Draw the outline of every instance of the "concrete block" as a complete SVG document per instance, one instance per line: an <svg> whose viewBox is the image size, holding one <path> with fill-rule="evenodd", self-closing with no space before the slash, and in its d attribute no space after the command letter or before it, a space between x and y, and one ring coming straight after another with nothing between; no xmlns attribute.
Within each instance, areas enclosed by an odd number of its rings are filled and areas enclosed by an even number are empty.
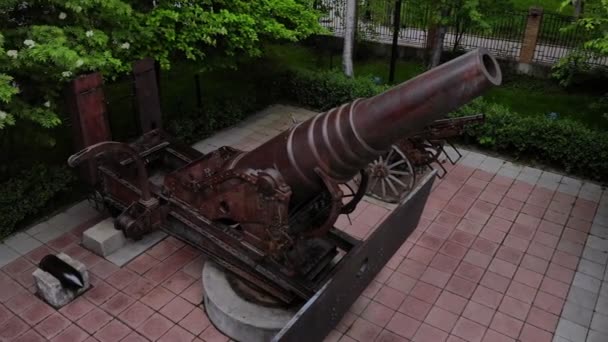
<svg viewBox="0 0 608 342"><path fill-rule="evenodd" d="M64 253L59 253L57 257L69 264L82 274L84 282L84 287L77 291L73 291L63 288L59 280L49 273L37 268L32 274L35 281L37 293L48 303L57 309L61 308L73 300L77 296L87 290L90 286L89 275L85 265L78 261L73 259Z"/></svg>
<svg viewBox="0 0 608 342"><path fill-rule="evenodd" d="M106 257L119 249L125 245L126 239L122 231L118 230L114 227L113 218L107 218L87 230L83 233L82 242L84 246L93 252L103 257Z"/></svg>

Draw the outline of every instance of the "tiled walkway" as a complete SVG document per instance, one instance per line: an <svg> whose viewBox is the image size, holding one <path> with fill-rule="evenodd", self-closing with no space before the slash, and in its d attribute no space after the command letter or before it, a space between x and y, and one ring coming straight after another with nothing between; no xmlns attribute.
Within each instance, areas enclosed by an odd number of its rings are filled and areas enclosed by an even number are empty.
<svg viewBox="0 0 608 342"><path fill-rule="evenodd" d="M359 299L327 341L553 341L608 341L608 197L598 185L514 164L468 151L465 158L435 185L418 228ZM0 339L22 341L52 340L57 341L146 341L228 341L210 324L201 305L202 293L200 274L204 259L198 251L172 238L165 239L121 268L79 247L80 232L101 219L84 202L49 220L7 239L0 247ZM35 264L45 253L62 251L87 264L92 272L94 288L57 312L34 296L32 273ZM289 107L276 106L231 129L195 145L199 149L207 151L226 144L246 149L256 146L290 125L292 116L301 121L313 113ZM357 237L366 237L390 211L391 206L366 199L351 216L352 225L343 216L336 225Z"/></svg>

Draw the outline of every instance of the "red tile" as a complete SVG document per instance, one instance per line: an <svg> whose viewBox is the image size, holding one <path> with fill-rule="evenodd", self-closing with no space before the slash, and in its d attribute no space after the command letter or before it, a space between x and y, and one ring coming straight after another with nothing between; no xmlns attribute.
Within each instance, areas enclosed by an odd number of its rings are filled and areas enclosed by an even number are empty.
<svg viewBox="0 0 608 342"><path fill-rule="evenodd" d="M559 237L551 234L540 231L536 233L533 240L548 247L553 248L557 247L557 245L559 241Z"/></svg>
<svg viewBox="0 0 608 342"><path fill-rule="evenodd" d="M33 287L35 285L35 281L31 273L27 272L24 272L16 276L15 280L24 287L27 288Z"/></svg>
<svg viewBox="0 0 608 342"><path fill-rule="evenodd" d="M469 263L482 268L487 268L490 263L492 259L492 257L490 256L474 250L469 250L465 256L463 260Z"/></svg>
<svg viewBox="0 0 608 342"><path fill-rule="evenodd" d="M165 305L171 301L175 296L174 294L162 287L156 287L156 288L140 299L142 302L155 310L158 310Z"/></svg>
<svg viewBox="0 0 608 342"><path fill-rule="evenodd" d="M445 240L439 238L433 235L427 233L423 233L417 242L417 244L423 247L433 250L439 250L439 249L444 242Z"/></svg>
<svg viewBox="0 0 608 342"><path fill-rule="evenodd" d="M435 220L437 223L447 228L455 228L460 220L462 218L461 217L445 212L443 212L439 214Z"/></svg>
<svg viewBox="0 0 608 342"><path fill-rule="evenodd" d="M392 270L396 270L401 263L404 258L404 256L402 256L395 254L389 260L386 265L386 267Z"/></svg>
<svg viewBox="0 0 608 342"><path fill-rule="evenodd" d="M89 252L84 255L84 256L80 258L80 260L89 270L104 259L97 255Z"/></svg>
<svg viewBox="0 0 608 342"><path fill-rule="evenodd" d="M442 342L446 340L449 335L445 332L426 324L422 324L419 328L414 337L413 341L420 342Z"/></svg>
<svg viewBox="0 0 608 342"><path fill-rule="evenodd" d="M101 282L93 287L93 288L84 293L84 297L92 303L96 305L100 305L116 294L117 290L105 282Z"/></svg>
<svg viewBox="0 0 608 342"><path fill-rule="evenodd" d="M43 257L49 254L54 254L55 252L50 248L45 245L42 245L31 251L25 255L25 257L35 264L39 264L39 263Z"/></svg>
<svg viewBox="0 0 608 342"><path fill-rule="evenodd" d="M517 267L513 264L503 260L496 258L494 258L488 269L489 270L493 272L508 278L512 278L516 271Z"/></svg>
<svg viewBox="0 0 608 342"><path fill-rule="evenodd" d="M475 200L474 198L467 196L461 195L457 195L453 197L444 209L444 211L454 215L462 217L468 210ZM440 210L443 208L434 208Z"/></svg>
<svg viewBox="0 0 608 342"><path fill-rule="evenodd" d="M411 289L410 295L421 300L426 302L432 304L436 301L439 296L441 292L441 289L435 286L419 281L416 284L412 290Z"/></svg>
<svg viewBox="0 0 608 342"><path fill-rule="evenodd" d="M479 324L465 318L461 317L456 324L452 333L453 334L464 339L465 340L471 342L480 342L486 330L486 328Z"/></svg>
<svg viewBox="0 0 608 342"><path fill-rule="evenodd" d="M532 271L534 271L538 273L543 274L545 273L548 266L548 261L542 259L531 255L526 253L521 263L521 267L523 267Z"/></svg>
<svg viewBox="0 0 608 342"><path fill-rule="evenodd" d="M490 323L495 312L495 310L480 304L470 301L467 305L462 315L462 316L482 325L487 327Z"/></svg>
<svg viewBox="0 0 608 342"><path fill-rule="evenodd" d="M15 295L17 294L15 290L16 288L20 288L20 287L17 283L13 281L8 279L8 277L5 278L7 279L0 279L0 301L1 303L5 303L9 300Z"/></svg>
<svg viewBox="0 0 608 342"><path fill-rule="evenodd" d="M481 193L483 190L483 188L479 186L475 186L470 184L464 184L458 193L461 195L468 196L473 198L477 198Z"/></svg>
<svg viewBox="0 0 608 342"><path fill-rule="evenodd" d="M14 316L8 309L1 305L0 306L0 324L4 323L6 321Z"/></svg>
<svg viewBox="0 0 608 342"><path fill-rule="evenodd" d="M500 245L484 238L478 237L473 244L471 248L484 254L492 257Z"/></svg>
<svg viewBox="0 0 608 342"><path fill-rule="evenodd" d="M143 274L155 265L159 263L157 259L151 256L146 253L143 253L128 263L126 267L138 274L142 275Z"/></svg>
<svg viewBox="0 0 608 342"><path fill-rule="evenodd" d="M416 282L416 279L402 274L398 272L394 272L390 277L386 284L391 287L406 294L412 289ZM433 276L437 271L433 272L429 271ZM433 270L429 268L428 270Z"/></svg>
<svg viewBox="0 0 608 342"><path fill-rule="evenodd" d="M68 341L73 342L77 342L84 341L89 335L85 331L81 329L76 325L72 324L64 330L58 335L51 340L54 342L66 342Z"/></svg>
<svg viewBox="0 0 608 342"><path fill-rule="evenodd" d="M349 336L353 338L358 341L372 341L378 336L382 329L382 328L365 320L361 318L358 318L346 333Z"/></svg>
<svg viewBox="0 0 608 342"><path fill-rule="evenodd" d="M482 285L488 288L504 294L509 286L510 279L493 272L488 271L484 275L480 283Z"/></svg>
<svg viewBox="0 0 608 342"><path fill-rule="evenodd" d="M111 342L118 341L125 337L130 333L131 333L131 329L124 324L117 320L113 320L105 326L94 335L99 341L104 342L104 341Z"/></svg>
<svg viewBox="0 0 608 342"><path fill-rule="evenodd" d="M546 293L542 291L538 291L538 293L534 301L534 306L535 306L543 310L556 315L559 315L562 309L564 302L564 300L550 294Z"/></svg>
<svg viewBox="0 0 608 342"><path fill-rule="evenodd" d="M473 222L480 224L486 224L487 220L490 218L491 214L489 213L485 213L474 207L472 207L467 213L465 216L466 219Z"/></svg>
<svg viewBox="0 0 608 342"><path fill-rule="evenodd" d="M403 313L407 315L420 321L423 321L426 316L430 310L432 306L431 304L427 303L416 298L411 296L407 296L401 305L398 311ZM377 324L379 324L370 319L369 320Z"/></svg>
<svg viewBox="0 0 608 342"><path fill-rule="evenodd" d="M397 312L390 321L387 325L387 329L401 336L406 338L411 339L421 324L421 322L412 318Z"/></svg>
<svg viewBox="0 0 608 342"><path fill-rule="evenodd" d="M58 334L63 330L70 325L70 321L58 313L54 313L48 317L37 325L35 326L35 330L42 336L48 340L49 340Z"/></svg>
<svg viewBox="0 0 608 342"><path fill-rule="evenodd" d="M380 283L376 281L371 281L367 288L363 291L362 296L364 296L371 299L375 296L383 285Z"/></svg>
<svg viewBox="0 0 608 342"><path fill-rule="evenodd" d="M521 211L522 212L536 218L542 218L544 214L545 210L545 208L541 206L539 206L529 203L525 203Z"/></svg>
<svg viewBox="0 0 608 342"><path fill-rule="evenodd" d="M495 257L515 265L519 264L519 263L523 257L523 252L517 249L511 247L505 246L501 246L498 251Z"/></svg>
<svg viewBox="0 0 608 342"><path fill-rule="evenodd" d="M134 329L138 327L152 315L154 311L145 305L139 302L135 302L135 303L125 310L118 315L119 319Z"/></svg>
<svg viewBox="0 0 608 342"><path fill-rule="evenodd" d="M567 203L556 201L552 201L549 205L549 209L561 214L566 214L567 216L570 212L572 208L572 204L571 203Z"/></svg>
<svg viewBox="0 0 608 342"><path fill-rule="evenodd" d="M437 223L432 223L426 230L426 232L434 235L442 239L448 239L452 232L453 232L454 228L443 226L445 225L435 224Z"/></svg>
<svg viewBox="0 0 608 342"><path fill-rule="evenodd" d="M559 250L572 255L579 256L581 255L583 251L584 245L576 243L566 240L561 240L557 248ZM552 256L549 256L549 260L550 258Z"/></svg>
<svg viewBox="0 0 608 342"><path fill-rule="evenodd" d="M520 341L525 342L551 342L554 336L550 333L537 328L529 324L525 324L520 337Z"/></svg>
<svg viewBox="0 0 608 342"><path fill-rule="evenodd" d="M473 242L475 238L475 235L470 234L466 232L456 229L452 234L449 239L454 242L458 243L466 247L470 247Z"/></svg>
<svg viewBox="0 0 608 342"><path fill-rule="evenodd" d="M191 285L185 291L180 294L180 298L181 297L185 299L191 303L195 305L197 305L201 304L203 299L203 295L202 282L195 282Z"/></svg>
<svg viewBox="0 0 608 342"><path fill-rule="evenodd" d="M143 278L139 278L133 282L126 287L123 291L127 294L135 299L138 299L149 293L155 286L149 281Z"/></svg>
<svg viewBox="0 0 608 342"><path fill-rule="evenodd" d="M161 260L161 261L167 258L175 252L181 247L166 240L163 240L150 249L146 253L148 254L156 259Z"/></svg>
<svg viewBox="0 0 608 342"><path fill-rule="evenodd" d="M522 225L518 223L514 223L511 229L509 234L511 234L517 237L528 240L531 240L535 232L535 229Z"/></svg>
<svg viewBox="0 0 608 342"><path fill-rule="evenodd" d="M520 211L523 206L523 202L518 200L507 197L504 197L499 206L516 211Z"/></svg>
<svg viewBox="0 0 608 342"><path fill-rule="evenodd" d="M524 321L530 309L531 305L530 303L526 303L513 298L508 296L505 296L500 306L499 307L499 311L517 319Z"/></svg>
<svg viewBox="0 0 608 342"><path fill-rule="evenodd" d="M67 233L47 243L48 246L58 251L62 251L72 244L78 242L78 239L73 234Z"/></svg>
<svg viewBox="0 0 608 342"><path fill-rule="evenodd" d="M409 276L413 278L418 279L424 272L426 268L426 265L411 259L406 258L402 261L401 265L396 270L401 273Z"/></svg>
<svg viewBox="0 0 608 342"><path fill-rule="evenodd" d="M552 333L555 331L559 318L558 316L548 312L540 309L534 306L533 305L526 320L526 322L535 326L542 329Z"/></svg>
<svg viewBox="0 0 608 342"><path fill-rule="evenodd" d="M574 276L575 271L564 267L552 262L550 263L547 271L546 276L551 278L569 283L571 283Z"/></svg>
<svg viewBox="0 0 608 342"><path fill-rule="evenodd" d="M540 258L546 260L551 260L551 258L555 250L552 248L546 247L546 246L536 242L532 242L527 252L529 254Z"/></svg>
<svg viewBox="0 0 608 342"><path fill-rule="evenodd" d="M466 219L464 219L458 224L457 229L458 230L465 232L472 235L478 235L481 230L482 230L484 224L480 224Z"/></svg>
<svg viewBox="0 0 608 342"><path fill-rule="evenodd" d="M350 308L349 311L357 315L360 315L364 309L368 306L371 300L368 298L364 296L359 296L361 297L357 298Z"/></svg>
<svg viewBox="0 0 608 342"><path fill-rule="evenodd" d="M396 311L385 306L372 300L362 313L361 317L383 328L390 320Z"/></svg>
<svg viewBox="0 0 608 342"><path fill-rule="evenodd" d="M509 287L508 292L507 290L507 295L522 301L526 303L533 303L536 292L536 289L526 285L520 283L514 280Z"/></svg>
<svg viewBox="0 0 608 342"><path fill-rule="evenodd" d="M446 287L446 289L453 293L463 297L468 298L472 295L474 290L475 290L476 284L472 282L456 276L453 276Z"/></svg>
<svg viewBox="0 0 608 342"><path fill-rule="evenodd" d="M506 233L510 230L512 223L511 221L501 218L497 216L492 216L488 221L486 226L499 231L502 232Z"/></svg>
<svg viewBox="0 0 608 342"><path fill-rule="evenodd" d="M408 258L419 262L425 265L428 265L434 257L435 253L434 251L422 247L416 246L414 246L410 251L408 255Z"/></svg>
<svg viewBox="0 0 608 342"><path fill-rule="evenodd" d="M125 268L122 268L113 273L107 280L108 283L115 288L121 290L131 283L139 278L139 276L133 272Z"/></svg>
<svg viewBox="0 0 608 342"><path fill-rule="evenodd" d="M171 320L175 322L178 322L194 309L194 306L183 299L179 297L176 297L163 307L159 312L164 315Z"/></svg>
<svg viewBox="0 0 608 342"><path fill-rule="evenodd" d="M90 334L93 334L107 324L107 323L113 319L110 315L98 308L95 308L79 320L78 319L77 324L84 330Z"/></svg>
<svg viewBox="0 0 608 342"><path fill-rule="evenodd" d="M26 323L30 325L34 325L41 321L48 316L56 311L45 303L41 301L37 301L37 302L30 306L28 309L18 315L26 322Z"/></svg>
<svg viewBox="0 0 608 342"><path fill-rule="evenodd" d="M524 226L529 228L536 229L540 223L540 219L536 217L524 213L520 213L517 218L515 222L515 223L520 224Z"/></svg>
<svg viewBox="0 0 608 342"><path fill-rule="evenodd" d="M555 251L555 252L552 258L552 261L559 265L572 270L576 270L578 264L579 258L576 256L570 255L566 253L559 251Z"/></svg>
<svg viewBox="0 0 608 342"><path fill-rule="evenodd" d="M496 205L497 205L502 201L503 197L503 195L499 193L494 192L490 190L485 190L480 194L479 199Z"/></svg>
<svg viewBox="0 0 608 342"><path fill-rule="evenodd" d="M166 261L156 265L144 274L144 277L154 283L159 283L163 282L168 278L174 274L180 267L175 267L177 266L171 264Z"/></svg>
<svg viewBox="0 0 608 342"><path fill-rule="evenodd" d="M441 253L456 259L458 260L462 259L465 255L467 250L466 248L459 244L448 241L443 246L440 251Z"/></svg>
<svg viewBox="0 0 608 342"><path fill-rule="evenodd" d="M148 339L155 340L166 333L174 324L166 318L157 313L155 313L145 322L136 330Z"/></svg>
<svg viewBox="0 0 608 342"><path fill-rule="evenodd" d="M211 324L206 314L202 309L197 307L192 311L183 319L179 323L180 326L184 328L191 333L195 335L199 335L203 331Z"/></svg>
<svg viewBox="0 0 608 342"><path fill-rule="evenodd" d="M497 312L492 321L491 326L490 324L491 329L513 338L517 338L518 337L523 325L523 322L499 312Z"/></svg>
<svg viewBox="0 0 608 342"><path fill-rule="evenodd" d="M73 321L77 320L92 310L95 306L83 297L82 296L77 298L73 301L60 309L59 312L69 319Z"/></svg>
<svg viewBox="0 0 608 342"><path fill-rule="evenodd" d="M13 312L18 314L24 311L34 304L40 301L36 296L25 290L20 287L14 291L16 293L12 298L5 303L6 308L7 308Z"/></svg>
<svg viewBox="0 0 608 342"><path fill-rule="evenodd" d="M91 273L98 277L102 279L105 279L112 275L115 272L119 270L119 267L112 263L106 260L101 260L93 266L90 270Z"/></svg>
<svg viewBox="0 0 608 342"><path fill-rule="evenodd" d="M25 272L31 273L31 271L35 268L34 264L24 257L20 257L8 264L1 268L7 274L13 278L15 278L19 275Z"/></svg>
<svg viewBox="0 0 608 342"><path fill-rule="evenodd" d="M422 281L441 288L444 288L451 276L451 274L437 270L433 268L429 267L425 272L420 279ZM410 277L411 281L400 281L399 283L403 284L407 284L407 285L411 290L411 286L408 284L414 284L415 280Z"/></svg>
<svg viewBox="0 0 608 342"><path fill-rule="evenodd" d="M529 244L529 240L523 239L515 236L511 234L507 234L504 241L503 240L503 245L508 247L513 248L522 252L525 252L527 249Z"/></svg>
<svg viewBox="0 0 608 342"><path fill-rule="evenodd" d="M387 306L392 309L397 310L405 298L405 294L387 286L383 286L374 297L374 300Z"/></svg>
<svg viewBox="0 0 608 342"><path fill-rule="evenodd" d="M12 340L14 342L43 342L48 340L41 336L35 330L31 329L21 335L17 338Z"/></svg>
<svg viewBox="0 0 608 342"><path fill-rule="evenodd" d="M506 235L506 233L496 229L492 228L491 228L486 225L486 226L481 232L479 236L498 244L502 243L503 240Z"/></svg>
<svg viewBox="0 0 608 342"><path fill-rule="evenodd" d="M529 286L533 288L538 288L542 281L543 275L533 271L520 267L519 267L513 279L521 283Z"/></svg>
<svg viewBox="0 0 608 342"><path fill-rule="evenodd" d="M451 273L456 269L459 263L459 260L442 254L437 253L429 266L444 272Z"/></svg>
<svg viewBox="0 0 608 342"><path fill-rule="evenodd" d="M569 288L569 284L563 283L563 282L546 277L544 277L543 281L540 287L541 290L558 297L565 299L568 293Z"/></svg>
<svg viewBox="0 0 608 342"><path fill-rule="evenodd" d="M0 339L9 341L20 335L25 332L28 328L27 324L17 317L15 316L10 319L0 326Z"/></svg>
<svg viewBox="0 0 608 342"><path fill-rule="evenodd" d="M183 272L192 278L197 279L201 278L201 271L205 262L206 258L203 256L199 256L183 268Z"/></svg>
<svg viewBox="0 0 608 342"><path fill-rule="evenodd" d="M539 231L547 233L559 237L564 229L564 225L562 224L557 224L549 221L543 220L542 219L539 225Z"/></svg>
<svg viewBox="0 0 608 342"><path fill-rule="evenodd" d="M207 342L226 342L230 340L229 338L224 335L219 331L212 325L211 325L198 337L200 338ZM347 337L346 335L343 337Z"/></svg>
<svg viewBox="0 0 608 342"><path fill-rule="evenodd" d="M101 306L102 309L114 316L116 316L124 310L134 302L134 299L120 292L119 292Z"/></svg>
<svg viewBox="0 0 608 342"><path fill-rule="evenodd" d="M175 325L165 334L157 341L162 342L190 342L196 337L184 329L176 325Z"/></svg>
<svg viewBox="0 0 608 342"><path fill-rule="evenodd" d="M409 342L410 340L404 338L391 332L388 330L384 329L379 335L377 339L376 338L376 342ZM326 339L327 342L331 342L329 335ZM342 342L342 340L339 341Z"/></svg>
<svg viewBox="0 0 608 342"><path fill-rule="evenodd" d="M380 222L387 214L389 211L385 209L376 205L370 205L364 209L362 213L356 219L361 221L366 224L370 226L374 226Z"/></svg>
<svg viewBox="0 0 608 342"><path fill-rule="evenodd" d="M516 340L512 338L499 333L491 329L488 329L483 339L483 342L515 342Z"/></svg>
<svg viewBox="0 0 608 342"><path fill-rule="evenodd" d="M479 282L485 270L481 268L466 262L462 262L456 271L455 274L465 279L470 280L474 282Z"/></svg>
<svg viewBox="0 0 608 342"><path fill-rule="evenodd" d="M450 312L436 306L434 306L430 311L426 318L424 322L430 325L440 329L446 332L450 332L458 319L458 315L456 315Z"/></svg>
<svg viewBox="0 0 608 342"><path fill-rule="evenodd" d="M375 279L377 281L383 284L391 277L394 272L386 267L385 267L381 269L381 270L377 275Z"/></svg>
<svg viewBox="0 0 608 342"><path fill-rule="evenodd" d="M495 216L502 219L513 222L517 216L518 212L518 211L498 205L493 214Z"/></svg>
<svg viewBox="0 0 608 342"><path fill-rule="evenodd" d="M457 314L455 315L460 315L465 307L467 303L467 299L457 295L444 290L436 302L435 305L448 311Z"/></svg>
<svg viewBox="0 0 608 342"><path fill-rule="evenodd" d="M484 286L479 285L472 296L472 300L476 302L484 305L494 309L498 308L503 296L502 294L498 292L484 287Z"/></svg>
<svg viewBox="0 0 608 342"><path fill-rule="evenodd" d="M560 225L565 225L567 221L568 217L568 215L557 212L550 209L548 209L545 213L543 217L544 220Z"/></svg>

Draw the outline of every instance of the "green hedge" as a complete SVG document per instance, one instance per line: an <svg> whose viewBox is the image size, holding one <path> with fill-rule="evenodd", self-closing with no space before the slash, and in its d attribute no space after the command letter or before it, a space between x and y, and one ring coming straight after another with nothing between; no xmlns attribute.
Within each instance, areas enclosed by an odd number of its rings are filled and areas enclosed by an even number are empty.
<svg viewBox="0 0 608 342"><path fill-rule="evenodd" d="M13 232L19 223L38 214L55 199L57 195L70 189L71 186L75 180L72 170L63 166L51 167L46 165L40 164L22 172L21 174L0 184L0 237L3 237Z"/></svg>
<svg viewBox="0 0 608 342"><path fill-rule="evenodd" d="M522 116L501 105L486 102L482 99L477 99L451 115L460 116L483 113L487 116L484 124L470 129L467 134L479 145L518 158L532 159L583 177L604 181L608 181L608 133L598 131L590 129L580 123L565 119L554 119L538 116Z"/></svg>

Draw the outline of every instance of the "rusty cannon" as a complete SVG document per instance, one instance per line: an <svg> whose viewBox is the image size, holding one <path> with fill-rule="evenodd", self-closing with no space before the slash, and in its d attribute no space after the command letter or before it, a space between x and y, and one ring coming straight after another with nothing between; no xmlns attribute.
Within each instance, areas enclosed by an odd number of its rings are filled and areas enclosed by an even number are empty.
<svg viewBox="0 0 608 342"><path fill-rule="evenodd" d="M97 190L95 198L111 211L115 217L115 226L128 237L137 239L153 231L161 229L193 245L251 289L271 297L284 305L303 305L301 311L276 338L282 340L297 340L297 329L315 327L311 340L321 339L339 320L352 303L416 227L435 175L428 176L366 240L360 241L335 228L334 224L340 215L352 212L365 193L367 165L409 132L418 132L430 123L501 83L501 71L495 59L482 49L466 54L374 97L357 100L320 114L281 133L252 151L245 152L226 146L205 154L179 143L162 131L157 116L151 126L141 119L143 135L129 144L110 141L94 141L86 137L110 136L105 120L78 120L81 124L80 136L85 148L70 157L68 162L71 166L86 165L85 174ZM360 189L349 194L342 185L357 175L361 178ZM100 111L92 111L90 115L99 115ZM86 122L96 123L87 127Z"/></svg>

